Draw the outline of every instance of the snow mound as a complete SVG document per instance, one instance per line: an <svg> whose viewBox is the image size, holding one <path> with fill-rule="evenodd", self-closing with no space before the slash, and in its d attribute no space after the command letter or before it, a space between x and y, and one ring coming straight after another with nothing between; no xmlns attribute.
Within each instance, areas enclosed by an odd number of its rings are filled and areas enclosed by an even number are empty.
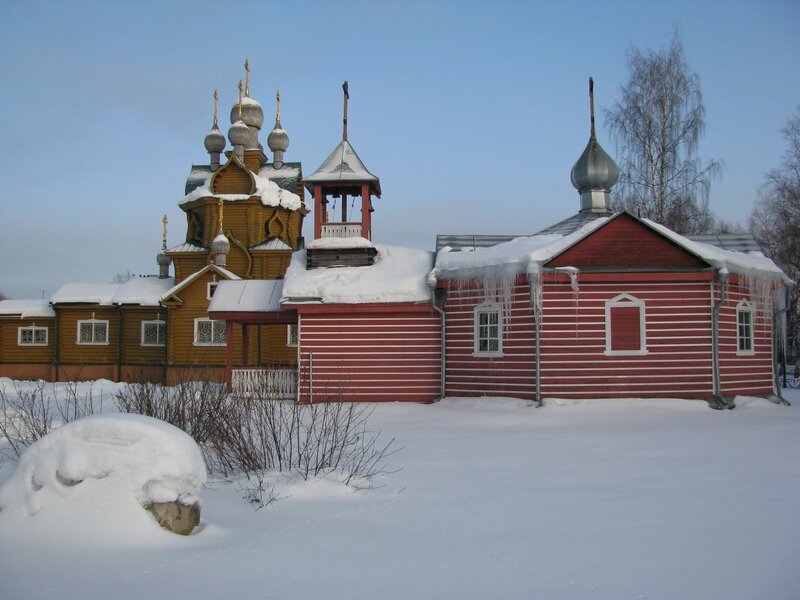
<svg viewBox="0 0 800 600"><path fill-rule="evenodd" d="M117 518L129 519L131 510L146 515L141 506L156 502L172 502L178 500L186 505L199 502L199 494L206 481L206 469L201 450L190 436L174 426L150 417L131 414L92 415L66 424L38 440L23 453L14 471L0 489L0 511L21 516L50 511L67 515L72 519L94 521L95 510L107 511L110 504Z"/></svg>

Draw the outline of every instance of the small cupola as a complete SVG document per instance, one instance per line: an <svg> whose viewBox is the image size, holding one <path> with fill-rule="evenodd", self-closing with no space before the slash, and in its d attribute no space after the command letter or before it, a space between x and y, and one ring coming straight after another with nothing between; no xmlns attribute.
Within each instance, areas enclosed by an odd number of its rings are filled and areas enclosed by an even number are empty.
<svg viewBox="0 0 800 600"><path fill-rule="evenodd" d="M287 132L282 128L280 118L280 92L276 91L276 116L275 125L273 129L270 133L267 140L268 147L273 154L273 162L274 168L279 169L283 166L284 157L284 153L287 149L289 145L289 137Z"/></svg>
<svg viewBox="0 0 800 600"><path fill-rule="evenodd" d="M248 128L248 138L245 144L245 150L259 149L260 145L258 135L264 122L264 115L263 110L259 102L250 97L249 82L249 75L250 71L249 60L245 60L245 72L244 95L240 97L239 102L231 108L230 121L233 125L240 119Z"/></svg>
<svg viewBox="0 0 800 600"><path fill-rule="evenodd" d="M242 161L244 157L244 151L250 142L251 137L250 130L244 122L242 118L242 83L240 79L238 86L239 90L238 117L231 126L228 132L228 139L233 146L235 155Z"/></svg>
<svg viewBox="0 0 800 600"><path fill-rule="evenodd" d="M593 90L593 80L589 78L590 117L591 125L589 143L573 167L571 173L571 183L578 190L581 200L581 212L611 213L610 193L611 189L618 179L619 171L615 162L603 149L596 138Z"/></svg>
<svg viewBox="0 0 800 600"><path fill-rule="evenodd" d="M220 130L218 126L217 116L218 106L218 91L215 89L213 93L214 105L213 123L211 131L206 136L204 142L205 147L210 157L210 164L212 172L218 169L220 165L220 157L226 146L226 140L224 135Z"/></svg>
<svg viewBox="0 0 800 600"><path fill-rule="evenodd" d="M213 262L218 266L225 267L227 260L227 256L230 251L230 243L223 231L223 210L224 202L220 197L218 205L219 217L219 229L217 234L213 240L211 246L211 254Z"/></svg>

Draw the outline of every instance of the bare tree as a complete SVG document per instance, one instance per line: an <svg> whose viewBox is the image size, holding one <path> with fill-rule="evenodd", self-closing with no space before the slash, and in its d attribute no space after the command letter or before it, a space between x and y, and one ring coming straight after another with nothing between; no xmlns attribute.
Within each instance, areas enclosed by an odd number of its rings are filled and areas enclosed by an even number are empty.
<svg viewBox="0 0 800 600"><path fill-rule="evenodd" d="M767 173L755 207L750 217L750 226L754 235L766 253L794 281L800 280L800 106L794 116L789 119L782 131L789 148L783 154L781 165ZM798 300L800 300L800 288L796 285L792 291L789 310L789 331L796 334L800 328L800 316L798 309ZM793 354L800 355L800 339L795 334L793 338L794 343Z"/></svg>
<svg viewBox="0 0 800 600"><path fill-rule="evenodd" d="M634 214L651 219L681 233L699 233L710 231L714 226L714 220L708 209L708 196L711 178L721 172L722 162L714 160L704 162L696 155L699 140L704 130L704 108L698 75L690 72L684 58L678 32L674 32L669 49L656 52L632 48L628 56L629 80L620 90L621 98L605 115L606 124L610 127L620 161L620 178L615 190L614 209L626 209Z"/></svg>

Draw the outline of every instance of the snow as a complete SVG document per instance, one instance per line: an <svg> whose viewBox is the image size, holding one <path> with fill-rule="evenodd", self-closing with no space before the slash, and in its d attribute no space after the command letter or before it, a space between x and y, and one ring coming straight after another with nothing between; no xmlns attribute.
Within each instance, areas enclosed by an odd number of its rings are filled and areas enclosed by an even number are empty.
<svg viewBox="0 0 800 600"><path fill-rule="evenodd" d="M234 273L213 263L206 264L206 266L185 278L179 283L164 292L160 300L163 301L179 291L185 288L208 271L212 271L230 280L240 280L241 278Z"/></svg>
<svg viewBox="0 0 800 600"><path fill-rule="evenodd" d="M151 536L160 534L158 524L141 508L148 503L180 501L188 505L199 501L199 495L207 480L204 460L200 449L189 435L167 423L140 415L114 413L85 417L59 427L29 447L20 458L14 470L0 488L0 527L23 533L48 528L57 538L59 534L85 532L86 538L100 541L118 535L129 536L134 528L149 528Z"/></svg>
<svg viewBox="0 0 800 600"><path fill-rule="evenodd" d="M281 294L283 286L283 280L231 280L218 282L219 283L209 304L208 313L216 311L225 312L276 312L281 310L280 305Z"/></svg>
<svg viewBox="0 0 800 600"><path fill-rule="evenodd" d="M0 316L19 316L21 319L43 317L41 318L55 317L55 312L47 299L7 299L0 301Z"/></svg>
<svg viewBox="0 0 800 600"><path fill-rule="evenodd" d="M297 194L281 188L266 176L260 174L250 173L254 180L256 188L253 194L212 194L210 187L212 174L199 186L178 202L179 206L206 197L214 198L232 202L246 200L254 196L259 197L264 206L280 206L290 210L298 210L305 206L303 201ZM273 174L281 171L272 169Z"/></svg>
<svg viewBox="0 0 800 600"><path fill-rule="evenodd" d="M378 178L369 172L348 141L345 140L338 144L317 170L303 180L307 182L349 181L378 182Z"/></svg>
<svg viewBox="0 0 800 600"><path fill-rule="evenodd" d="M434 405L378 404L369 423L403 448L390 461L397 471L381 478L378 489L356 493L332 477L307 482L272 476L281 500L256 512L242 498L241 483L212 481L203 492L202 527L188 538L162 532L144 517L109 530L99 498L47 518L53 505L29 518L0 513L0 535L4 550L0 564L3 598L99 599L260 597L281 598L454 598L645 599L703 598L793 600L799 597L800 513L795 509L800 492L800 393L790 390L793 407L777 406L757 398L738 398L735 411L711 411L704 402L671 399L580 401L548 399L542 409L522 401L497 398L450 398ZM63 490L70 495L83 484Z"/></svg>
<svg viewBox="0 0 800 600"><path fill-rule="evenodd" d="M53 304L64 303L83 303L103 305L111 305L115 296L121 285L120 283L70 283L62 286L51 296L50 300Z"/></svg>
<svg viewBox="0 0 800 600"><path fill-rule="evenodd" d="M283 290L283 302L308 301L343 304L417 302L430 301L431 292L426 279L432 266L433 256L431 252L399 247L376 245L378 254L372 266L306 269L306 251L295 252L285 276Z"/></svg>
<svg viewBox="0 0 800 600"><path fill-rule="evenodd" d="M113 304L127 305L131 304L145 306L159 306L160 300L164 293L174 286L174 277L161 278L152 276L147 277L135 277L123 283L116 292L113 298Z"/></svg>
<svg viewBox="0 0 800 600"><path fill-rule="evenodd" d="M375 248L374 244L365 238L361 237L326 237L315 239L306 246L307 249L332 249L355 248Z"/></svg>

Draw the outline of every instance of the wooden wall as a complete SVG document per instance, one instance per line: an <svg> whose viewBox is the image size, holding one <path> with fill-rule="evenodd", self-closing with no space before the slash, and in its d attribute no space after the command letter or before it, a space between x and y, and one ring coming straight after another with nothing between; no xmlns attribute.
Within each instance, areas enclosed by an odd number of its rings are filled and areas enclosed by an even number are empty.
<svg viewBox="0 0 800 600"><path fill-rule="evenodd" d="M535 398L534 339L534 320L529 298L529 292L525 278L518 278L514 283L509 312L503 325L503 356L497 357L474 355L474 309L486 300L482 282L469 282L465 285L454 282L446 282L449 286L446 305L446 390L447 396L506 396L529 399Z"/></svg>
<svg viewBox="0 0 800 600"><path fill-rule="evenodd" d="M298 306L300 330L300 399L305 402L342 401L368 401L372 402L395 401L430 402L440 397L440 319L429 305L404 304L369 310L370 306L327 306L325 313L306 313L303 306Z"/></svg>
<svg viewBox="0 0 800 600"><path fill-rule="evenodd" d="M0 321L0 363L13 363L17 364L26 363L44 363L49 365L53 363L55 359L56 340L55 317L44 317L20 319L19 317L2 317ZM48 328L48 346L30 345L18 345L18 328L35 326Z"/></svg>

